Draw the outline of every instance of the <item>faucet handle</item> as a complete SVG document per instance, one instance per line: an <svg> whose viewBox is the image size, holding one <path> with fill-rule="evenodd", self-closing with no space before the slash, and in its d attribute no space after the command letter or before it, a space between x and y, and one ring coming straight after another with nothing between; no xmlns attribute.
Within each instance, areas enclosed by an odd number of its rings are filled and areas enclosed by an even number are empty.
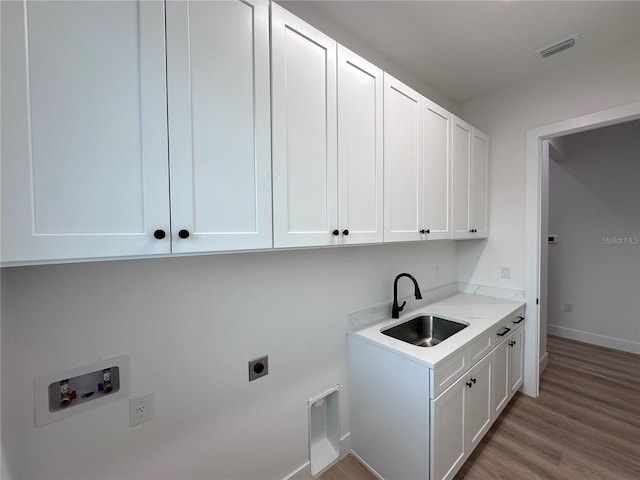
<svg viewBox="0 0 640 480"><path fill-rule="evenodd" d="M406 301L403 301L402 305L398 306L398 312L402 311L404 308L406 304Z"/></svg>

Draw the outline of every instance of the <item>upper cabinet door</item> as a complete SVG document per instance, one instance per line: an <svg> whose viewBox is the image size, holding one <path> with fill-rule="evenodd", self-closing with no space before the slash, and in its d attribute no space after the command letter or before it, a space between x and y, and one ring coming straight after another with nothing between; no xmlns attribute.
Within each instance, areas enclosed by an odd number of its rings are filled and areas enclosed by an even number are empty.
<svg viewBox="0 0 640 480"><path fill-rule="evenodd" d="M342 243L370 243L383 242L383 71L341 46L338 46L338 158L339 228Z"/></svg>
<svg viewBox="0 0 640 480"><path fill-rule="evenodd" d="M165 21L163 1L74 2L47 1L43 2L2 2L2 153L2 259L3 263L170 253L169 222L164 36ZM155 230L165 231L164 239L154 238Z"/></svg>
<svg viewBox="0 0 640 480"><path fill-rule="evenodd" d="M453 115L452 137L452 238L472 238L470 215L470 190L471 135L472 127L465 122L454 116Z"/></svg>
<svg viewBox="0 0 640 480"><path fill-rule="evenodd" d="M421 189L423 161L423 116L422 107L424 97L389 75L385 73L384 78L384 238L385 242L420 240L423 219Z"/></svg>
<svg viewBox="0 0 640 480"><path fill-rule="evenodd" d="M336 42L277 5L272 3L272 106L274 247L287 247L335 244L339 242L337 214L337 151Z"/></svg>
<svg viewBox="0 0 640 480"><path fill-rule="evenodd" d="M449 112L425 98L424 103L424 144L423 205L424 217L423 228L426 233L424 238L433 239L446 239L451 238L451 132L452 118Z"/></svg>
<svg viewBox="0 0 640 480"><path fill-rule="evenodd" d="M488 236L488 169L489 147L489 139L486 135L474 128L473 127L472 132L471 161L470 189L470 196L471 200L470 209L471 226L474 234L474 238L482 238Z"/></svg>
<svg viewBox="0 0 640 480"><path fill-rule="evenodd" d="M271 182L268 2L235 1L167 1L167 46L169 145L173 252L236 250L272 247L271 218Z"/></svg>

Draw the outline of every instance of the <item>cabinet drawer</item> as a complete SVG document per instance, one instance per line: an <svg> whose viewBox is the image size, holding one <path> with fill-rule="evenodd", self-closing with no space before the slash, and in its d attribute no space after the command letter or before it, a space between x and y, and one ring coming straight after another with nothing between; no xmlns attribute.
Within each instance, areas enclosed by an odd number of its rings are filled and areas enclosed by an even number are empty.
<svg viewBox="0 0 640 480"><path fill-rule="evenodd" d="M468 349L463 349L463 351L455 353L431 370L431 398L435 398L457 380L459 379L461 375L469 369L469 362Z"/></svg>
<svg viewBox="0 0 640 480"><path fill-rule="evenodd" d="M493 346L497 343L492 340L493 335L489 332L484 334L472 342L469 348L469 354L470 366L474 365L486 355L490 352Z"/></svg>
<svg viewBox="0 0 640 480"><path fill-rule="evenodd" d="M524 324L524 309L520 309L494 326L491 336L494 347L498 345L505 340L518 328Z"/></svg>
<svg viewBox="0 0 640 480"><path fill-rule="evenodd" d="M493 341L494 341L494 345L499 345L502 341L506 340L513 331L515 326L511 324L511 318L503 320L494 326L492 332L491 336Z"/></svg>
<svg viewBox="0 0 640 480"><path fill-rule="evenodd" d="M523 325L525 320L524 309L521 309L515 313L511 318L510 322L509 322L512 329L513 330L514 330Z"/></svg>

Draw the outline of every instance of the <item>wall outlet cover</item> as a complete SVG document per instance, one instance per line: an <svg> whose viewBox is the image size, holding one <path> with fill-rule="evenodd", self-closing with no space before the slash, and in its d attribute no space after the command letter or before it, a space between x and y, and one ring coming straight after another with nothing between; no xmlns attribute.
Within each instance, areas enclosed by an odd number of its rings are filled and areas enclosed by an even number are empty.
<svg viewBox="0 0 640 480"><path fill-rule="evenodd" d="M511 267L509 266L501 266L501 278L504 279L511 279Z"/></svg>
<svg viewBox="0 0 640 480"><path fill-rule="evenodd" d="M147 392L142 394L136 395L129 398L129 408L130 426L132 427L152 419L154 410L153 405L153 392Z"/></svg>

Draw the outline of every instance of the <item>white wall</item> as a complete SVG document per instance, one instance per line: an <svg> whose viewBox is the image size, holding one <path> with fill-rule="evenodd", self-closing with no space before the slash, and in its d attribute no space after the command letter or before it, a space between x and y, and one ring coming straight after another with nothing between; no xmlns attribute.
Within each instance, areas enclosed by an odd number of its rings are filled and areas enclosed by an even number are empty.
<svg viewBox="0 0 640 480"><path fill-rule="evenodd" d="M7 470L16 478L79 479L275 479L284 478L307 461L307 399L338 383L342 384L342 430L348 434L346 313L392 298L393 277L404 270L415 274L423 291L456 281L455 245L450 241L425 244L385 245L79 264L2 269L2 436ZM33 381L34 377L124 354L130 354L132 393L155 392L155 419L131 429L128 424L128 403L126 398L37 429L34 425ZM269 353L270 375L251 383L247 381L248 359ZM400 285L402 296L411 294L409 282ZM435 265L440 267L439 279L435 279Z"/></svg>
<svg viewBox="0 0 640 480"><path fill-rule="evenodd" d="M525 289L524 267L525 263L524 239L525 203L525 137L528 129L631 103L640 100L640 42L636 41L579 61L460 106L460 116L491 136L489 180L490 186L489 210L490 238L485 242L459 242L457 247L458 281L517 289ZM511 266L512 279L507 280L500 279L500 265ZM540 344L540 355L546 353L546 340L543 334Z"/></svg>
<svg viewBox="0 0 640 480"><path fill-rule="evenodd" d="M640 235L640 120L562 137L561 149L551 148L549 167L549 233L558 235L559 243L549 246L549 275L548 332L554 334L615 348L640 353ZM566 303L574 306L570 314L563 310Z"/></svg>

